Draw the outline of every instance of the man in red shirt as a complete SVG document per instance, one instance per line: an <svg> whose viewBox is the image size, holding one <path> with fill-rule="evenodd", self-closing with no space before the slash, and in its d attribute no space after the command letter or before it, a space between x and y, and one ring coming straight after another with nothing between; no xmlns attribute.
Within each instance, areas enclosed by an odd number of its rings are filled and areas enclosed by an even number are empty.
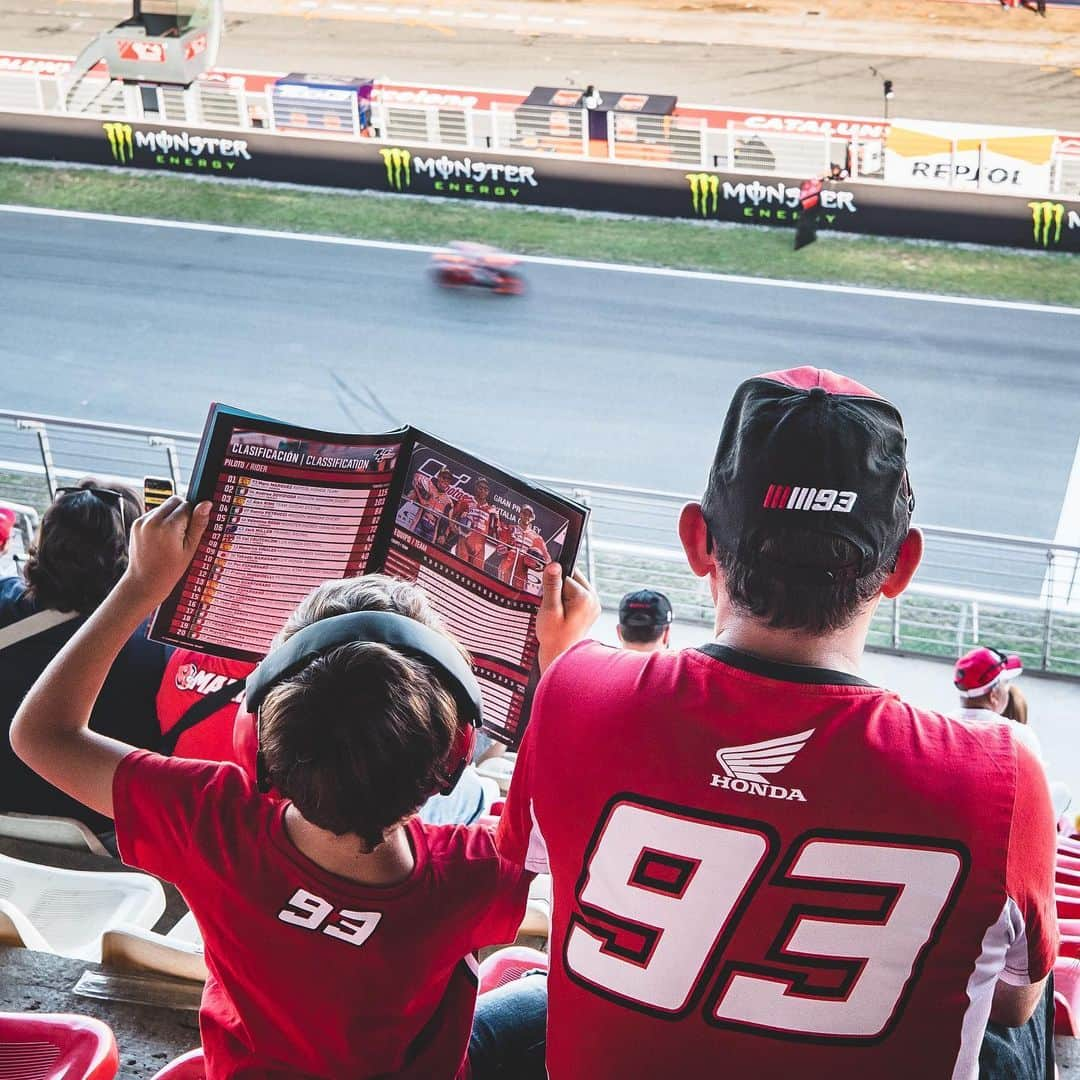
<svg viewBox="0 0 1080 1080"><path fill-rule="evenodd" d="M134 524L128 571L29 691L11 727L14 750L43 777L114 821L124 862L176 883L202 930L209 973L199 1018L209 1080L363 1080L390 1076L415 1080L465 1080L471 1072L466 1054L476 995L476 949L513 939L524 911L529 875L497 854L491 834L480 828L423 825L413 813L429 794L447 788L470 747L463 724L479 718L479 689L418 588L379 575L326 583L307 597L289 619L270 655L261 697L248 695L257 711L264 781L258 785L238 766L161 757L95 733L86 726L91 707L117 653L140 622L166 597L188 564L208 520L208 502L192 510L175 496ZM353 623L374 616L375 636ZM283 797L263 794L271 784Z"/></svg>
<svg viewBox="0 0 1080 1080"><path fill-rule="evenodd" d="M175 649L168 660L156 698L156 708L162 739L157 748L161 753L213 762L228 761L244 764L234 751L234 723L244 691L244 681L255 666L248 662L206 655L185 649Z"/></svg>
<svg viewBox="0 0 1080 1080"><path fill-rule="evenodd" d="M597 612L594 593L548 566L539 625L542 677L498 832L500 851L536 871L551 871L554 889L547 1057L550 1080L717 1076L974 1080L987 1019L1018 1027L1040 1001L1058 947L1053 896L1054 820L1040 766L1005 724L990 728L915 709L857 674L869 623L880 600L901 594L922 557L921 533L910 527L912 506L901 417L895 408L852 379L802 367L750 379L738 387L726 418L703 502L684 507L678 530L692 570L708 581L716 606L716 639L699 649L642 655L581 641Z"/></svg>

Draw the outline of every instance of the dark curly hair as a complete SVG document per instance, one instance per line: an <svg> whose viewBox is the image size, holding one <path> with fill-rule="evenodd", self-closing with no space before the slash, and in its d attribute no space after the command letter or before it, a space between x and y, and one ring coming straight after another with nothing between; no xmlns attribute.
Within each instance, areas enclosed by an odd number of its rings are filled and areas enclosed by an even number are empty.
<svg viewBox="0 0 1080 1080"><path fill-rule="evenodd" d="M83 615L89 614L102 602L125 571L128 560L128 537L132 523L142 512L142 500L132 488L113 482L106 483L88 476L79 482L76 490L59 493L44 515L24 570L28 596L39 610L75 611ZM97 495L92 489L115 491L120 497L120 502Z"/></svg>

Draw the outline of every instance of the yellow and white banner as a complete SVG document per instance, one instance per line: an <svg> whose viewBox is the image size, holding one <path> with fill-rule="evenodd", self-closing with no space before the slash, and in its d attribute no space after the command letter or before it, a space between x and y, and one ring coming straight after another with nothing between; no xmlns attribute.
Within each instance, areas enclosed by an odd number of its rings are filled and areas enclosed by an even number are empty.
<svg viewBox="0 0 1080 1080"><path fill-rule="evenodd" d="M1051 163L1056 137L1054 132L1019 128L899 119L892 123L885 146L885 182L902 185L939 186L1020 195L1043 195L1050 190Z"/></svg>

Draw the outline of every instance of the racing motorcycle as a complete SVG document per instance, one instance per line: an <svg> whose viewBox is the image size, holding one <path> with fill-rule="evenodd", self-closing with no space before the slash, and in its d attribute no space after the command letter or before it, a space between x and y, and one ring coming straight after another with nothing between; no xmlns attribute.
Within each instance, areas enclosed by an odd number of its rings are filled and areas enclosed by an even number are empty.
<svg viewBox="0 0 1080 1080"><path fill-rule="evenodd" d="M518 262L515 258L486 245L462 242L454 242L444 251L435 252L431 262L431 274L436 283L445 288L470 287L485 288L502 295L521 295L524 291L524 280L517 270Z"/></svg>

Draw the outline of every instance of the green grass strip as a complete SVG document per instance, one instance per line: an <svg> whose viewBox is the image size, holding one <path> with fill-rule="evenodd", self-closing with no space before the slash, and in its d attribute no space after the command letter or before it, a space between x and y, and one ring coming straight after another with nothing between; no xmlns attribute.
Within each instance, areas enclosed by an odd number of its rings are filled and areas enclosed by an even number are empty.
<svg viewBox="0 0 1080 1080"><path fill-rule="evenodd" d="M798 280L869 286L1080 307L1080 275L1073 255L822 234L819 242L797 253L792 251L792 230L686 221L634 219L410 197L314 191L268 185L202 181L171 175L134 173L120 170L51 168L0 163L0 202L4 203L418 243L435 244L462 238L478 239L521 254L540 254Z"/></svg>

